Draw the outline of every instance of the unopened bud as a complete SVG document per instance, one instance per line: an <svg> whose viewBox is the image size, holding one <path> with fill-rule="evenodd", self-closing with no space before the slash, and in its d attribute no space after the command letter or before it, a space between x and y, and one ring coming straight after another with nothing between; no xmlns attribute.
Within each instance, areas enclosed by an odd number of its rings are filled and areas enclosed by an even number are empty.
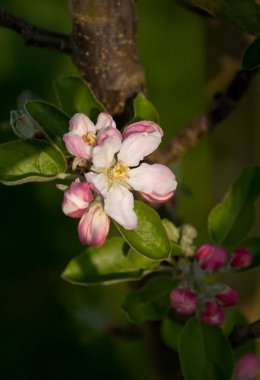
<svg viewBox="0 0 260 380"><path fill-rule="evenodd" d="M237 290L228 286L226 286L222 291L215 296L220 303L225 307L231 306L236 304L238 300L239 296L239 294Z"/></svg>
<svg viewBox="0 0 260 380"><path fill-rule="evenodd" d="M191 314L196 310L197 300L196 294L193 291L188 288L175 288L170 294L171 304L172 308L173 308L180 314L188 315Z"/></svg>
<svg viewBox="0 0 260 380"><path fill-rule="evenodd" d="M172 222L167 219L163 219L162 222L166 231L168 237L170 241L177 242L178 242L180 234L179 230Z"/></svg>
<svg viewBox="0 0 260 380"><path fill-rule="evenodd" d="M238 269L243 269L248 267L252 264L253 258L249 250L245 247L242 247L235 249L232 254L230 263L231 267Z"/></svg>
<svg viewBox="0 0 260 380"><path fill-rule="evenodd" d="M200 247L196 253L196 259L198 260L200 267L204 270L209 272L218 270L219 269L224 265L227 260L228 256L226 250L220 247L212 245L213 244L205 244Z"/></svg>
<svg viewBox="0 0 260 380"><path fill-rule="evenodd" d="M260 356L253 353L248 353L244 355L238 360L238 361L236 365L235 374L235 379L240 380L253 380L257 374L260 369Z"/></svg>
<svg viewBox="0 0 260 380"><path fill-rule="evenodd" d="M182 226L181 231L181 237L180 244L185 253L186 256L193 256L195 252L195 247L193 243L195 239L196 239L198 235L197 231L192 225L186 224Z"/></svg>
<svg viewBox="0 0 260 380"><path fill-rule="evenodd" d="M218 302L212 301L207 301L200 315L201 320L206 324L211 325L220 325L223 323L224 319L224 312L222 308Z"/></svg>

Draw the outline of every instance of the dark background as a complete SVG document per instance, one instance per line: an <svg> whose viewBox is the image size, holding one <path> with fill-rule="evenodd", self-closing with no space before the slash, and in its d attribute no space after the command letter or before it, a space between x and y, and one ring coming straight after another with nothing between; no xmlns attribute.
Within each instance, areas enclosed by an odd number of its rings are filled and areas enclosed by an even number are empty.
<svg viewBox="0 0 260 380"><path fill-rule="evenodd" d="M0 379L16 380L67 379L85 378L96 380L107 378L130 380L146 379L153 380L157 377L152 373L145 344L139 341L130 342L112 338L104 332L109 322L125 324L126 320L120 309L120 305L127 290L127 286L81 288L65 283L59 276L71 257L83 251L77 236L76 221L65 217L61 210L62 193L52 184L28 184L17 187L7 187L0 185L1 214L0 317ZM249 39L238 31L214 20L206 20L182 7L173 0L141 0L137 5L139 20L138 39L139 53L145 70L149 97L159 111L166 141L207 108L213 93L223 90L239 66L239 58ZM237 110L209 136L186 154L181 163L173 166L179 182L176 213L180 219L193 224L200 232L200 242L207 241L207 216L211 207L219 201L234 179L238 176L246 163L260 163L260 109L259 105L260 79L258 74ZM8 122L10 109L18 109L17 103L21 94L28 91L45 100L56 102L52 82L62 74L78 74L69 57L58 53L25 46L21 38L11 31L0 29L0 142L15 139ZM71 24L65 0L0 0L0 5L40 26L70 33ZM242 294L240 308L250 320L256 319L260 310L257 303L259 271L249 275L241 275L234 280Z"/></svg>

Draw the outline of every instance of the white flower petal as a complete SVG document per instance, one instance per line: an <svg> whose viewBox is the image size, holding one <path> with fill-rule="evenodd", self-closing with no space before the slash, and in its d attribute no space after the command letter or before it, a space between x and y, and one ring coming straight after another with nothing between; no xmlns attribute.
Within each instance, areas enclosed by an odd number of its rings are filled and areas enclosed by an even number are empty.
<svg viewBox="0 0 260 380"><path fill-rule="evenodd" d="M83 136L89 132L95 133L96 131L96 129L94 125L90 119L85 115L81 113L77 113L70 119L69 126L70 131L72 131L76 134L82 137Z"/></svg>
<svg viewBox="0 0 260 380"><path fill-rule="evenodd" d="M105 199L105 212L112 218L126 229L131 230L136 228L137 224L137 216L134 210L134 200L133 195L125 186L115 183L109 190Z"/></svg>
<svg viewBox="0 0 260 380"><path fill-rule="evenodd" d="M74 156L77 157L84 159L89 159L92 155L93 147L89 145L84 141L82 137L81 137L77 134L73 132L69 132L63 135L63 140L69 153Z"/></svg>
<svg viewBox="0 0 260 380"><path fill-rule="evenodd" d="M85 175L87 182L91 184L91 186L92 190L102 195L103 197L106 196L107 192L109 187L107 179L107 176L101 173L101 174L94 173L92 172L88 172L90 173L86 173Z"/></svg>
<svg viewBox="0 0 260 380"><path fill-rule="evenodd" d="M144 158L146 156L150 154L155 150L156 150L159 145L161 141L161 135L157 130L156 132L150 133L145 132L141 133L134 133L129 135L122 143L121 149L118 154L118 160L126 163L129 167L137 166Z"/></svg>
<svg viewBox="0 0 260 380"><path fill-rule="evenodd" d="M116 128L116 125L112 117L112 116L105 112L101 112L103 113L100 113L97 119L96 126L96 130L102 129L104 128L111 127Z"/></svg>
<svg viewBox="0 0 260 380"><path fill-rule="evenodd" d="M130 186L135 190L142 192L146 194L155 194L163 196L173 192L176 189L177 183L175 179L175 176L171 170L167 166L159 164L155 164L151 165L146 163L143 163L138 167L130 170L129 173L130 177L127 181Z"/></svg>
<svg viewBox="0 0 260 380"><path fill-rule="evenodd" d="M97 145L93 150L93 156L92 161L94 165L94 167L99 168L109 168L112 164L114 158L115 152L116 154L119 150L121 145L121 138L118 136L113 136L105 139L103 143L101 145Z"/></svg>

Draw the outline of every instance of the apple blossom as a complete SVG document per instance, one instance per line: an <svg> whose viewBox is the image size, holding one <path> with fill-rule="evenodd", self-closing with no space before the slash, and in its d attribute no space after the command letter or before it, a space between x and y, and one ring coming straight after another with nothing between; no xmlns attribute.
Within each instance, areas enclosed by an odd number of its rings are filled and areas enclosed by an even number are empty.
<svg viewBox="0 0 260 380"><path fill-rule="evenodd" d="M239 296L239 294L237 290L228 286L226 286L222 291L215 295L216 299L225 307L234 305L237 303Z"/></svg>
<svg viewBox="0 0 260 380"><path fill-rule="evenodd" d="M177 288L173 290L170 294L171 306L180 314L187 315L191 314L196 310L197 300L196 294L190 289L186 287L182 287L184 288Z"/></svg>
<svg viewBox="0 0 260 380"><path fill-rule="evenodd" d="M92 166L91 171L85 174L87 181L91 184L92 190L103 196L105 213L127 229L135 229L137 225L137 217L134 211L134 198L131 190L139 191L143 197L155 202L164 202L173 195L177 185L174 175L168 167L160 164L154 164L140 163L145 157L153 152L159 145L163 134L161 129L158 125L151 121L142 121L131 125L126 128L121 139L119 135L106 135L101 144L93 148Z"/></svg>
<svg viewBox="0 0 260 380"><path fill-rule="evenodd" d="M227 260L228 256L226 250L220 247L210 244L204 244L197 250L196 255L196 259L198 260L200 267L204 270L209 272L211 271L215 271L219 269L224 265Z"/></svg>
<svg viewBox="0 0 260 380"><path fill-rule="evenodd" d="M66 147L70 154L71 154L82 159L89 159L92 157L93 147L102 142L102 137L100 136L104 133L107 135L120 135L120 132L116 129L116 125L111 116L107 113L103 112L104 113L100 113L97 119L96 125L85 115L81 113L77 113L70 119L69 126L69 132L63 135L63 139L65 143Z"/></svg>
<svg viewBox="0 0 260 380"><path fill-rule="evenodd" d="M220 325L223 323L224 319L224 312L222 308L218 302L212 301L208 301L204 306L204 307L200 315L201 320L206 324L211 325Z"/></svg>
<svg viewBox="0 0 260 380"><path fill-rule="evenodd" d="M232 268L239 269L243 269L248 267L252 264L253 258L249 250L245 247L239 247L234 250L232 254L230 264Z"/></svg>
<svg viewBox="0 0 260 380"><path fill-rule="evenodd" d="M236 365L234 379L239 380L253 380L259 371L260 369L260 356L250 352L242 356L238 361Z"/></svg>

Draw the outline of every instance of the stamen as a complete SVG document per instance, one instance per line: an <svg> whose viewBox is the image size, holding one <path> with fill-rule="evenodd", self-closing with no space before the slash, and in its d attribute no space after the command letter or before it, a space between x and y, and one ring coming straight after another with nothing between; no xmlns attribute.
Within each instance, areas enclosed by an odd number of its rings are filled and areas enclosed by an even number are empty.
<svg viewBox="0 0 260 380"><path fill-rule="evenodd" d="M87 134L82 137L85 142L89 145L93 147L96 145L96 135L92 132L88 132Z"/></svg>
<svg viewBox="0 0 260 380"><path fill-rule="evenodd" d="M122 162L120 162L110 169L109 169L107 174L110 181L113 182L116 180L121 181L121 182L126 181L129 177L129 168L126 163Z"/></svg>

